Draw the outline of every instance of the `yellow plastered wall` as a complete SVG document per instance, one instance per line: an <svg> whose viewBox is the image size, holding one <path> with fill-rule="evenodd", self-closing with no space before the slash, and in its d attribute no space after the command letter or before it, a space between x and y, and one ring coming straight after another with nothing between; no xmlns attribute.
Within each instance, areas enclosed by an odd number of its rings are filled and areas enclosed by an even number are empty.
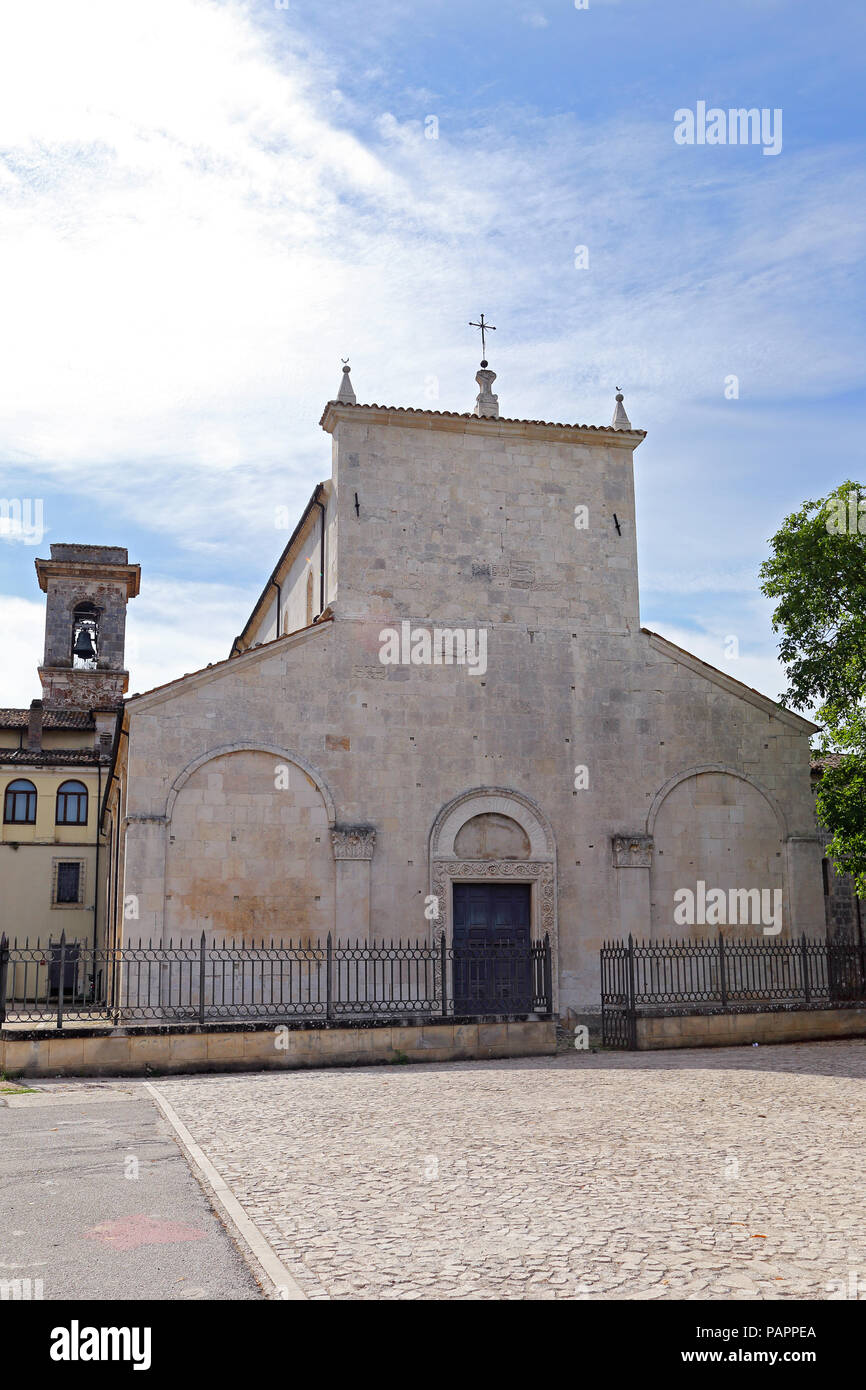
<svg viewBox="0 0 866 1390"><path fill-rule="evenodd" d="M68 939L93 940L96 896L96 855L99 786L97 769L68 766L47 768L0 765L0 811L5 810L5 792L10 783L23 778L32 783L37 791L36 824L2 823L0 830L0 930L11 938L57 940L64 930ZM87 823L82 825L56 825L56 795L61 783L71 780L82 782L89 791ZM55 904L54 900L57 862L76 860L82 861L82 887L79 904Z"/></svg>

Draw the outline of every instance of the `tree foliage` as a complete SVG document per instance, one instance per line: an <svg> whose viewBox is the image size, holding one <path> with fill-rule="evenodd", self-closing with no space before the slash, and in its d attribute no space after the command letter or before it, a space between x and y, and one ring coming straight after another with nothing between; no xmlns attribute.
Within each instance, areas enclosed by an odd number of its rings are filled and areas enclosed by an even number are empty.
<svg viewBox="0 0 866 1390"><path fill-rule="evenodd" d="M826 764L817 799L818 818L833 833L828 849L836 870L855 876L859 895L866 896L866 487L848 480L825 498L808 502L787 518L770 542L772 555L761 567L762 591L778 602L773 614L773 630L782 634L778 651L787 673L788 689L781 700L798 711L817 706L817 720L822 724L821 751L843 753L837 764Z"/></svg>

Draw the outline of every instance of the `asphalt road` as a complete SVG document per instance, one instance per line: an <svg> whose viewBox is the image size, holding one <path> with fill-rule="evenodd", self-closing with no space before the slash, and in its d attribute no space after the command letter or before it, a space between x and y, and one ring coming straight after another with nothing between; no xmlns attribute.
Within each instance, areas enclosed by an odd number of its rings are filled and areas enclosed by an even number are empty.
<svg viewBox="0 0 866 1390"><path fill-rule="evenodd" d="M40 1089L32 1095L0 1095L0 1201L4 1217L0 1231L0 1299L14 1297L5 1281L30 1279L32 1294L48 1300L73 1299L111 1300L256 1299L264 1295L212 1209L152 1099L142 1087L121 1082L106 1084L32 1082Z"/></svg>

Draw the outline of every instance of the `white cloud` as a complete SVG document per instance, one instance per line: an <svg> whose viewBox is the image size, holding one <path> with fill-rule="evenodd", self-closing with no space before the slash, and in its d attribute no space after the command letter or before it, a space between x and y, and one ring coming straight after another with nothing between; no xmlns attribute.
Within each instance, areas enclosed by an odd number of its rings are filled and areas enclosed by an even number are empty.
<svg viewBox="0 0 866 1390"><path fill-rule="evenodd" d="M227 658L233 639L242 627L258 593L245 593L228 584L184 583L151 573L140 595L129 604L126 638L126 664L130 673L129 694L140 692ZM42 695L37 670L43 656L45 603L4 594L0 596L0 630L3 634L3 667L0 704L6 707L25 707Z"/></svg>
<svg viewBox="0 0 866 1390"><path fill-rule="evenodd" d="M139 596L131 602L128 611L126 658L130 675L129 694L141 693L158 685L227 658L233 640L243 627L258 593L243 594L233 586L216 583L179 583L165 576L150 575Z"/></svg>
<svg viewBox="0 0 866 1390"><path fill-rule="evenodd" d="M538 118L507 107L474 130L452 130L443 116L439 140L425 140L422 121L401 122L388 112L369 112L377 136L365 142L342 126L331 73L270 44L240 5L190 0L152 0L143 6L48 1L6 9L0 59L0 122L6 135L2 379L18 410L0 440L4 455L70 474L86 461L95 480L122 456L150 473L182 464L194 495L212 469L229 476L242 460L276 466L288 446L303 451L305 474L321 473L326 454L314 430L321 404L335 389L340 355L351 352L365 398L417 400L428 371L441 376L443 407L471 406L474 346L465 323L481 301L504 317L496 347L502 397L509 413L606 419L612 382L626 376L634 408L650 420L730 370L772 392L808 379L812 390L853 380L856 356L819 311L806 331L779 286L802 264L828 283L860 253L842 210L855 198L855 176L805 158L791 176L740 185L722 160L702 164L703 191L661 122L587 128L569 116ZM682 245L674 247L661 209L731 196L726 225L682 226ZM579 242L590 247L590 271L575 270L572 247Z"/></svg>
<svg viewBox="0 0 866 1390"><path fill-rule="evenodd" d="M322 403L338 389L340 358L350 353L359 400L424 405L427 376L439 378L439 408L472 408L476 347L468 323L482 308L498 327L493 363L504 414L596 423L609 421L614 383L624 383L632 421L649 427L684 418L684 404L717 397L729 371L767 404L766 438L782 453L772 406L793 391L842 392L857 379L861 353L839 305L860 248L855 231L864 193L850 149L756 161L748 177L724 155L747 159L752 151L705 151L700 164L672 143L673 112L591 125L568 114L544 116L506 104L481 111L475 125L453 125L443 110L437 140L425 139L423 124L374 107L358 110L339 93L340 78L294 30L291 10L279 15L279 39L240 3L176 0L120 5L116 0L5 6L0 17L0 197L3 395L16 405L0 425L0 457L57 483L111 515L121 545L127 518L201 558L202 596L212 592L217 627L229 621L230 599L207 579L253 551L262 555L262 583L284 540L272 527L278 502L298 511L329 466L329 446L316 427ZM159 640L132 606L142 643L142 687L214 658L195 605L181 609ZM693 592L749 587L729 536L711 534L683 558L684 587ZM676 516L656 515L660 536L676 537ZM573 266L577 243L590 247L590 269ZM701 490L699 437L689 436L698 463L692 509ZM639 454L639 468L653 466L652 433ZM145 564L142 599L161 584Z"/></svg>
<svg viewBox="0 0 866 1390"><path fill-rule="evenodd" d="M44 604L7 595L0 595L0 629L3 645L3 669L0 681L0 703L3 707L26 708L34 698L41 698L41 689L36 670L42 659L44 640Z"/></svg>

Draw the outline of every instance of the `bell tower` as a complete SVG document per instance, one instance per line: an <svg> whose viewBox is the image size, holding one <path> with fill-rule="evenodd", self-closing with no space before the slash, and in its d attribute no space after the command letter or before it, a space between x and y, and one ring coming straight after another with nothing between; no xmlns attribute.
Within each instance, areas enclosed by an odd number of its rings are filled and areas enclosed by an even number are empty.
<svg viewBox="0 0 866 1390"><path fill-rule="evenodd" d="M44 658L39 670L45 709L106 710L119 707L128 685L128 673L125 667L125 630L127 602L139 593L141 567L129 564L127 550L121 547L51 544L50 559L36 559L35 564L40 587L47 596Z"/></svg>

